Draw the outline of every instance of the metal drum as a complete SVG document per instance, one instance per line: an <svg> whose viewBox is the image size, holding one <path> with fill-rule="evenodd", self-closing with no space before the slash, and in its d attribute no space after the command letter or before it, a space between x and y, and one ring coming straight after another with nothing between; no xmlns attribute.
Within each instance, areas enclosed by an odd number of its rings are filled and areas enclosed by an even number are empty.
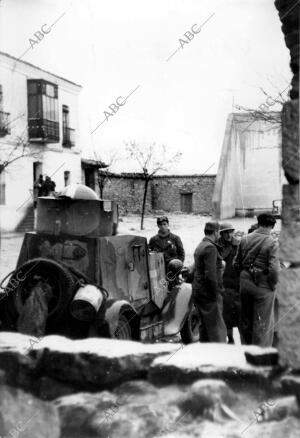
<svg viewBox="0 0 300 438"><path fill-rule="evenodd" d="M103 295L99 288L93 285L88 284L79 288L72 302L70 307L70 311L73 317L81 321L92 322L95 318L97 313L100 308L103 301Z"/></svg>

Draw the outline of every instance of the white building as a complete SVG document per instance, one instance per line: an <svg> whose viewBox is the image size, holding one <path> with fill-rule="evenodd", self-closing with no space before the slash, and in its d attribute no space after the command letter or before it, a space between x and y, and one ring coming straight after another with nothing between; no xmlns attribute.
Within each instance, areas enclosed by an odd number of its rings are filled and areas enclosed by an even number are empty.
<svg viewBox="0 0 300 438"><path fill-rule="evenodd" d="M273 201L280 201L282 197L282 185L285 181L281 163L281 125L279 112L268 112L268 120L255 118L249 113L233 113L228 116L215 187L213 197L213 205L216 218L221 219L247 215L252 216L264 210L272 211Z"/></svg>
<svg viewBox="0 0 300 438"><path fill-rule="evenodd" d="M8 161L12 161L0 175L0 229L5 230L14 230L29 215L33 216L33 186L40 174L47 175L56 183L56 191L71 183L81 182L81 166L78 103L81 86L44 70L29 63L0 52L0 165ZM20 157L24 146L25 156Z"/></svg>

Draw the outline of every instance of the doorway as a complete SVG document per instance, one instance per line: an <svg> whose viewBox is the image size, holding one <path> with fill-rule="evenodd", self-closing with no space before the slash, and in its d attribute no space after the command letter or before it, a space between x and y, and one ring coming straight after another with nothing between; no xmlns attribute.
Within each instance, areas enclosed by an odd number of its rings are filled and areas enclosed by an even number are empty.
<svg viewBox="0 0 300 438"><path fill-rule="evenodd" d="M192 193L181 193L181 211L185 213L191 213L192 211Z"/></svg>
<svg viewBox="0 0 300 438"><path fill-rule="evenodd" d="M93 190L95 190L95 172L94 168L86 168L84 169L85 177L85 185L89 187Z"/></svg>
<svg viewBox="0 0 300 438"><path fill-rule="evenodd" d="M42 175L43 171L43 163L39 162L34 162L33 165L33 184L37 181L40 175Z"/></svg>

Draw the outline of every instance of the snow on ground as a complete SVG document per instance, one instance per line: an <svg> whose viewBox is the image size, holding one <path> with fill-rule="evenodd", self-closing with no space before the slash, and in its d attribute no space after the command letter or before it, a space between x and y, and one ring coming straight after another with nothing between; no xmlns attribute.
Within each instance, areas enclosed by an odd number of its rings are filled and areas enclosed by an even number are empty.
<svg viewBox="0 0 300 438"><path fill-rule="evenodd" d="M212 219L208 216L167 213L170 225L170 230L181 237L186 253L185 265L190 265L193 261L193 254L196 247L204 236L204 224ZM15 268L23 239L23 233L18 234L4 235L1 236L0 264L0 280L11 271ZM121 218L118 231L119 234L127 234L143 236L148 240L153 235L157 233L156 216L152 215L146 215L144 223L144 230L140 230L140 215L129 215ZM247 232L251 224L256 222L256 218L235 218L225 221L230 223L235 227L237 231ZM280 230L280 221L277 222L275 230Z"/></svg>
<svg viewBox="0 0 300 438"><path fill-rule="evenodd" d="M257 352L260 350L256 347L240 346L226 344L206 343L200 343L198 342L181 347L183 346L178 347L176 351L165 356L159 357L153 362L153 365L175 366L180 368L189 369L197 369L201 367L209 369L211 366L215 369L226 369L231 367L235 367L239 369L252 370L253 366L247 363L244 352L246 351L253 351Z"/></svg>
<svg viewBox="0 0 300 438"><path fill-rule="evenodd" d="M5 349L10 350L15 349L19 350L22 354L26 354L31 350L38 350L46 348L52 351L67 353L86 353L113 358L131 355L148 355L146 354L156 355L160 354L162 355L175 353L178 347L175 344L167 343L144 344L139 342L133 341L116 340L101 338L91 338L79 340L72 340L63 336L55 335L51 335L39 338L32 336L19 333L5 332L0 332L0 349Z"/></svg>
<svg viewBox="0 0 300 438"><path fill-rule="evenodd" d="M190 265L193 261L193 254L196 247L204 236L204 224L212 219L208 216L181 214L170 214L166 213L169 219L170 228L171 232L179 235L182 240L186 254L185 264ZM118 229L119 234L134 234L146 237L148 240L153 235L157 233L156 216L146 216L144 222L144 230L140 230L140 217L136 215L123 216ZM252 224L256 223L256 218L233 218L222 222L230 222L237 231L245 232L246 233ZM276 232L280 230L280 221L278 221L275 228Z"/></svg>

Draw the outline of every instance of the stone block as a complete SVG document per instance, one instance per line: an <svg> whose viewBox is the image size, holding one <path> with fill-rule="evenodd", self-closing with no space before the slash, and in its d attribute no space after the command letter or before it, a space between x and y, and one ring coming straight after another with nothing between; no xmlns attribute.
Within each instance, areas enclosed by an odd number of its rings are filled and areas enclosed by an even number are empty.
<svg viewBox="0 0 300 438"><path fill-rule="evenodd" d="M58 438L61 436L60 420L57 408L51 404L43 401L19 389L4 385L0 387L0 437L6 437L39 438L45 437Z"/></svg>
<svg viewBox="0 0 300 438"><path fill-rule="evenodd" d="M233 405L237 400L237 395L228 387L226 383L221 380L215 379L204 379L202 380L198 380L191 385L185 396L180 399L178 403L183 412L190 412L193 416L204 415L209 412L210 416L219 406L221 402L229 406Z"/></svg>
<svg viewBox="0 0 300 438"><path fill-rule="evenodd" d="M284 185L283 188L282 220L282 228L280 236L280 250L279 255L281 260L296 263L300 262L300 201L299 184L295 185Z"/></svg>
<svg viewBox="0 0 300 438"><path fill-rule="evenodd" d="M269 348L263 348L256 346L251 346L245 351L245 355L247 362L253 365L260 366L268 366L277 365L278 363L278 353L277 349L271 347Z"/></svg>
<svg viewBox="0 0 300 438"><path fill-rule="evenodd" d="M300 337L300 268L290 268L281 271L278 289L279 314L277 323L278 343L279 363L283 366L288 366L295 370L300 370L300 345L299 341Z"/></svg>
<svg viewBox="0 0 300 438"><path fill-rule="evenodd" d="M299 156L300 158L299 139L299 100L295 98L295 100L287 102L283 105L282 116L282 165L287 179L290 184L294 184L299 183L300 167L300 163Z"/></svg>
<svg viewBox="0 0 300 438"><path fill-rule="evenodd" d="M107 391L99 393L78 393L68 397L64 397L55 401L55 404L59 411L63 433L63 437L109 437L114 438L125 437L129 438L142 437L158 437L164 435L168 432L170 424L176 430L176 422L180 421L183 417L179 408L174 405L164 403L164 398L152 397L150 399L145 397L136 398L122 399Z"/></svg>
<svg viewBox="0 0 300 438"><path fill-rule="evenodd" d="M178 346L170 343L144 344L132 341L124 341L102 338L91 338L79 340L73 340L60 336L46 336L30 348L30 336L17 333L0 332L0 368L6 372L5 379L13 386L19 386L39 393L40 397L49 398L60 393L67 393L70 389L77 390L93 390L119 384L123 382L147 375L148 369L155 358L176 352ZM46 382L52 384L52 391L43 392ZM50 378L43 383L42 377Z"/></svg>
<svg viewBox="0 0 300 438"><path fill-rule="evenodd" d="M230 384L238 384L239 388L243 390L250 385L256 388L269 388L272 377L277 370L277 367L265 366L253 366L246 362L245 351L249 351L249 347L225 344L203 343L194 343L181 348L177 349L176 353L157 358L153 362L149 370L148 380L155 385L163 385L174 384L178 382L182 384L188 384L200 379L221 379Z"/></svg>
<svg viewBox="0 0 300 438"><path fill-rule="evenodd" d="M286 375L282 377L280 383L281 383L281 387L283 392L289 394L294 394L296 397L299 405L300 407L300 375L294 375L290 374L292 375Z"/></svg>

